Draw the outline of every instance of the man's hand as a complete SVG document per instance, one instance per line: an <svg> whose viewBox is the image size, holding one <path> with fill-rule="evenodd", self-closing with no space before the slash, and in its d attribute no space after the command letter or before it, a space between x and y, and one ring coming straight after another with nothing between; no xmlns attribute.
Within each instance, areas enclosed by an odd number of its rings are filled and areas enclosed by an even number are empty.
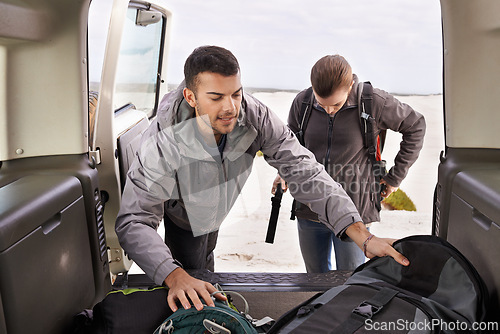
<svg viewBox="0 0 500 334"><path fill-rule="evenodd" d="M347 227L346 233L364 252L366 247L365 255L369 258L376 256L382 257L385 256L390 256L399 263L405 266L409 266L409 260L391 246L396 239L380 238L374 236L370 239L368 239L371 235L362 222L357 222Z"/></svg>
<svg viewBox="0 0 500 334"><path fill-rule="evenodd" d="M384 188L381 193L381 195L383 198L387 198L390 194L398 190L398 187L394 187L390 185L384 180L382 179L380 182L380 184L384 186Z"/></svg>
<svg viewBox="0 0 500 334"><path fill-rule="evenodd" d="M278 175L277 175L273 183L272 189L271 192L274 196L275 195L276 190L279 183L281 183L281 185L283 192L286 192L288 188L288 186L286 182Z"/></svg>
<svg viewBox="0 0 500 334"><path fill-rule="evenodd" d="M168 305L174 313L178 309L176 303L178 300L185 310L191 308L191 301L197 310L202 310L203 306L200 297L205 301L206 305L214 307L214 303L210 295L214 292L218 290L211 284L192 277L183 268L177 268L169 274L165 280L165 284L169 287L168 298L167 296ZM227 298L222 293L218 293L213 296L220 300L226 300Z"/></svg>

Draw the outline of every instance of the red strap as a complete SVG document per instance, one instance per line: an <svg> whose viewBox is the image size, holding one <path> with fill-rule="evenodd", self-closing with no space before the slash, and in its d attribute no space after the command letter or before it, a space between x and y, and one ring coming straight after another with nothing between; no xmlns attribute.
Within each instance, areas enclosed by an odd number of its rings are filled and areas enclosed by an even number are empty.
<svg viewBox="0 0 500 334"><path fill-rule="evenodd" d="M376 159L377 161L381 161L383 159L381 159L380 140L380 136L377 136L377 140L376 155Z"/></svg>

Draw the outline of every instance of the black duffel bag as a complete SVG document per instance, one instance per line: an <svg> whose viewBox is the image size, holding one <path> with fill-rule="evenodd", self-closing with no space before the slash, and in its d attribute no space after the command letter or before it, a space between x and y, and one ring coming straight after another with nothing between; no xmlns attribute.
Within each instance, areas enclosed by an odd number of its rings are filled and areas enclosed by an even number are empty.
<svg viewBox="0 0 500 334"><path fill-rule="evenodd" d="M168 288L164 287L157 286L149 288L133 288L114 290L107 294L105 298L94 306L92 310L86 310L75 317L75 327L73 333L78 334L122 334L126 333L143 334L152 334L161 323L169 316L173 313L167 303Z"/></svg>
<svg viewBox="0 0 500 334"><path fill-rule="evenodd" d="M396 241L393 247L409 259L410 265L406 267L399 264L391 257L375 258L358 267L345 284L331 289L296 307L281 317L268 332L269 334L284 333L310 334L333 333L337 334L350 333L477 333L478 324L485 320L488 293L485 284L472 265L459 251L446 241L434 236L413 236Z"/></svg>

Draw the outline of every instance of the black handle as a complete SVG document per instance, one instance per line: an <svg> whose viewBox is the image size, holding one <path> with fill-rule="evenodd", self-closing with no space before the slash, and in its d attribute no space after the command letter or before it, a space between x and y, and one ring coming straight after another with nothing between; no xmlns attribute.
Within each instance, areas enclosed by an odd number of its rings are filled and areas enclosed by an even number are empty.
<svg viewBox="0 0 500 334"><path fill-rule="evenodd" d="M272 203L272 207L267 233L265 243L274 243L274 239L276 231L278 218L279 214L279 209L280 209L283 192L280 181L277 186L275 194L271 199Z"/></svg>

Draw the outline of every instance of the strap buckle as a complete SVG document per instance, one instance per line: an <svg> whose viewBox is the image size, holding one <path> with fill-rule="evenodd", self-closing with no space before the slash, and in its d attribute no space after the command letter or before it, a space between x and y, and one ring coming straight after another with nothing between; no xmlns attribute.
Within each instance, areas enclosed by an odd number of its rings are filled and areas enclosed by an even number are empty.
<svg viewBox="0 0 500 334"><path fill-rule="evenodd" d="M383 306L371 304L369 301L364 301L351 312L358 315L366 319L370 319L376 314L382 310Z"/></svg>

